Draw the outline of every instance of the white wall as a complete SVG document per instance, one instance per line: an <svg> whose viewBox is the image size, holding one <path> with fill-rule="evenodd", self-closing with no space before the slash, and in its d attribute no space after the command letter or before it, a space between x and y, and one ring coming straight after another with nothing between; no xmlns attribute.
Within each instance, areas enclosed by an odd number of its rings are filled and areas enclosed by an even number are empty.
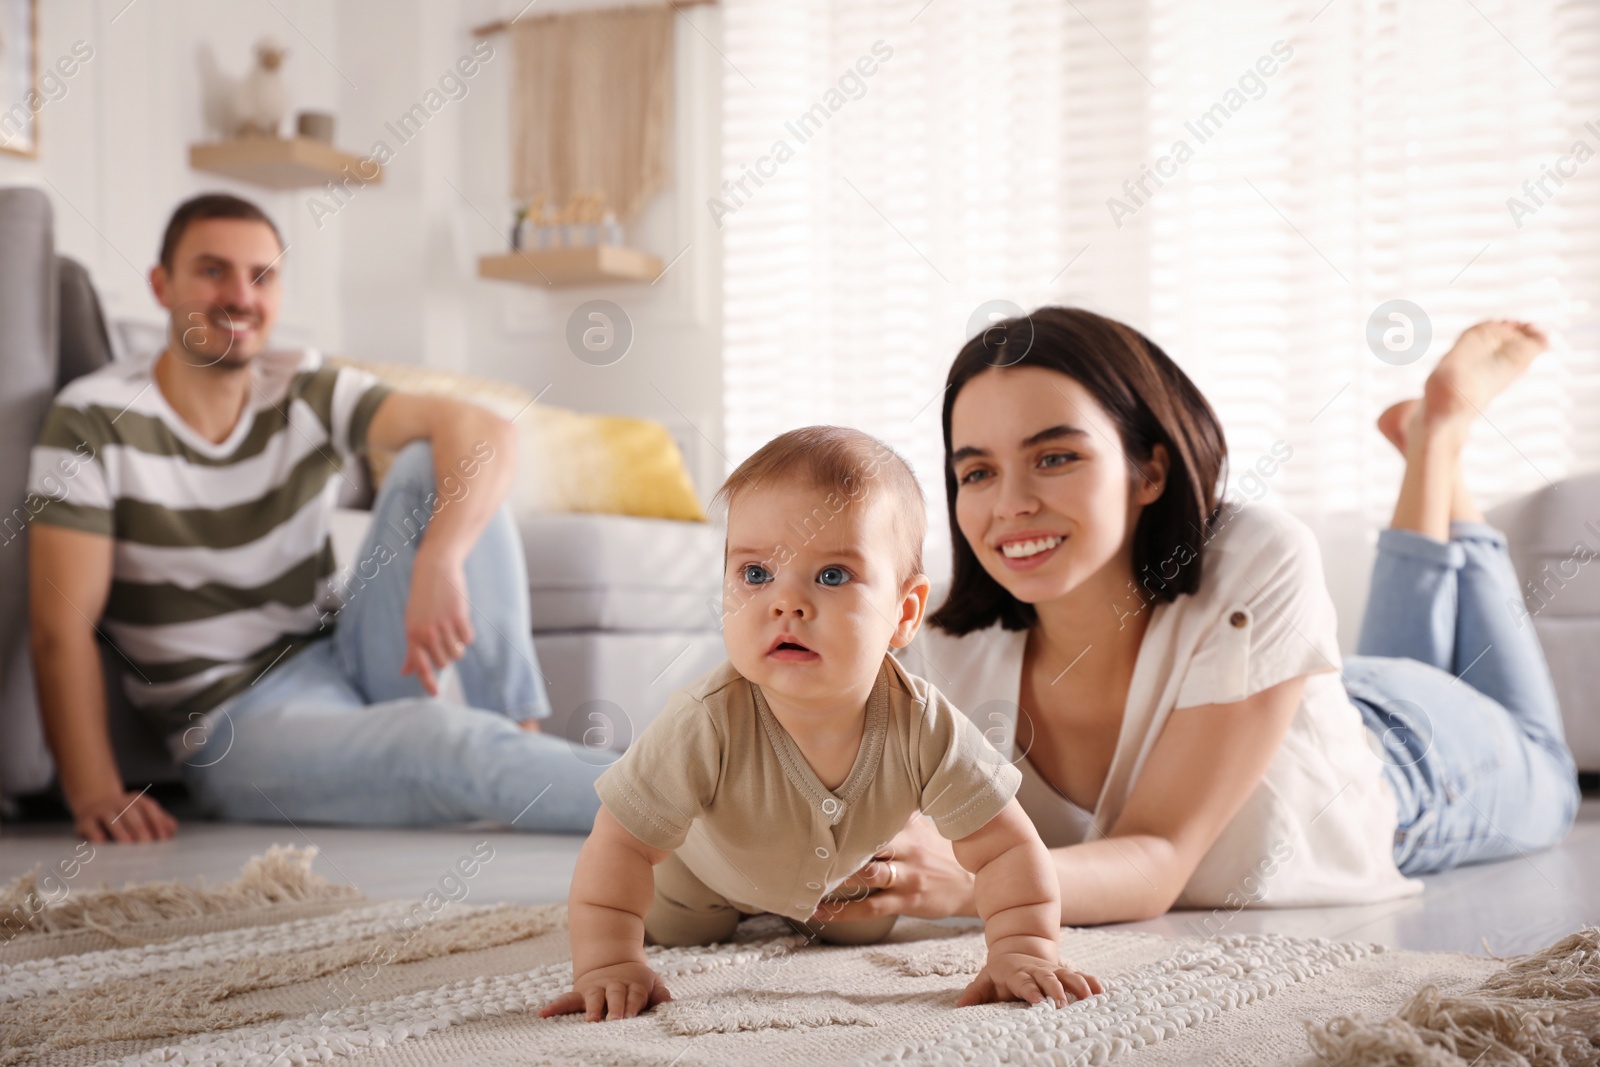
<svg viewBox="0 0 1600 1067"><path fill-rule="evenodd" d="M40 66L49 66L83 40L95 53L67 83L67 93L40 112L40 155L36 161L0 154L0 184L28 184L45 189L54 203L57 250L81 260L91 271L109 315L161 322L161 311L149 294L145 274L155 261L166 220L175 204L199 192L218 188L251 197L277 219L292 250L309 230L290 212L290 196L188 169L188 144L207 138L202 73L209 55L213 66L239 77L253 64L252 47L261 36L274 36L291 49L286 67L297 107L326 107L337 102L339 77L311 46L332 54L335 26L331 11L314 0L277 0L277 5L189 0L95 0L87 3L41 3ZM286 301L280 336L291 341L340 339L342 315L336 293L340 262L337 248L316 256L295 255L286 276Z"/></svg>
<svg viewBox="0 0 1600 1067"><path fill-rule="evenodd" d="M441 366L517 381L551 405L656 418L669 425L682 446L704 499L721 481L720 242L703 202L719 179L720 58L710 43L721 35L716 7L700 8L679 17L676 56L675 180L630 228L629 241L668 260L688 249L658 283L548 290L475 278L477 256L505 251L512 212L509 194L508 97L513 61L510 39L503 34L489 39L494 55L482 65L465 98L448 104L403 148L384 128L477 44L470 27L515 13L523 5L482 1L451 12L425 0L355 0L339 7L342 53L360 90L343 87L340 115L348 145L366 152L378 138L396 150L382 186L361 192L322 232L342 231L344 344L351 354ZM611 367L592 367L570 352L564 336L568 317L579 304L599 296L620 305L632 321L635 339L627 356ZM592 2L541 4L539 13L604 5Z"/></svg>
<svg viewBox="0 0 1600 1067"><path fill-rule="evenodd" d="M475 45L470 27L515 14L523 4L490 0L448 5L427 0L275 0L272 4L239 0L95 0L84 4L41 3L41 63L51 64L81 39L95 50L60 98L41 112L41 153L38 161L0 155L0 184L39 185L55 202L57 249L87 264L111 316L162 321L145 281L171 208L192 194L218 188L252 198L276 219L289 246L279 342L312 345L362 358L425 364L503 378L543 394L543 403L661 419L682 443L703 499L721 482L720 242L703 204L718 182L721 60L711 43L721 38L717 7L696 8L678 20L675 179L630 229L630 241L668 260L685 253L658 283L547 291L475 278L476 256L504 250L510 219L507 98L512 61L508 37L490 39L494 52L460 101L449 102L404 146L386 128ZM188 169L188 144L213 138L206 121L208 66L238 78L252 66L255 40L270 34L290 48L285 74L294 107L333 111L338 145L365 155L380 138L395 152L381 184L359 190L335 215L314 216L309 201L333 202L321 189L276 192ZM574 307L597 296L620 304L633 322L635 340L627 357L611 367L590 367L567 350L564 326ZM541 3L541 14L598 3Z"/></svg>

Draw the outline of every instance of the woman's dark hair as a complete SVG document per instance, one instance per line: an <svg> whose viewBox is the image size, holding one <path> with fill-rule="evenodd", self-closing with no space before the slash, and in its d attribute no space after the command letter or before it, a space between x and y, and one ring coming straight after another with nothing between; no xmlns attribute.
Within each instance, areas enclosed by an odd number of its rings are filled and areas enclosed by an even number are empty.
<svg viewBox="0 0 1600 1067"><path fill-rule="evenodd" d="M1194 384L1160 347L1131 327L1083 309L1045 306L1028 315L1000 322L968 341L952 363L943 400L944 475L954 558L951 587L945 602L929 618L930 623L956 636L991 626L998 619L1009 631L1031 628L1038 619L1034 607L1017 599L987 573L958 526L951 426L952 408L963 387L980 373L1004 373L1010 367L1035 366L1058 372L1078 381L1108 413L1119 430L1123 450L1135 465L1151 456L1156 443L1166 446L1170 467L1162 495L1143 509L1132 540L1133 570L1143 601L1168 602L1199 587L1202 571L1202 551L1217 521L1220 489L1226 474L1226 444L1219 420Z"/></svg>

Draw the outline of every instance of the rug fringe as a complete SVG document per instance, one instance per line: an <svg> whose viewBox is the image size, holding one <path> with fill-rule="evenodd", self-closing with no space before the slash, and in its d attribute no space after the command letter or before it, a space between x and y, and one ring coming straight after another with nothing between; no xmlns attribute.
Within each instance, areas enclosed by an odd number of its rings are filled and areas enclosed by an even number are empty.
<svg viewBox="0 0 1600 1067"><path fill-rule="evenodd" d="M1518 999L1547 998L1557 1000L1575 1000L1600 997L1600 928L1588 928L1571 935L1542 951L1518 958L1502 971L1490 977L1483 985L1484 991Z"/></svg>
<svg viewBox="0 0 1600 1067"><path fill-rule="evenodd" d="M1308 1038L1314 1051L1331 1067L1362 1065L1369 1067L1458 1067L1469 1062L1485 1067L1501 1064L1600 1065L1600 929L1590 926L1541 951L1512 959L1508 966L1487 978L1476 991L1446 998L1432 985L1423 987L1388 1020L1370 1021L1359 1015L1338 1017L1323 1023L1307 1023Z"/></svg>
<svg viewBox="0 0 1600 1067"><path fill-rule="evenodd" d="M263 855L250 858L237 879L213 887L174 881L134 884L118 890L106 886L70 891L65 898L52 903L38 892L39 867L0 887L0 916L6 917L6 932L12 936L92 929L122 941L118 928L176 919L193 919L279 904L326 902L365 899L354 887L335 885L310 870L317 848L274 845Z"/></svg>

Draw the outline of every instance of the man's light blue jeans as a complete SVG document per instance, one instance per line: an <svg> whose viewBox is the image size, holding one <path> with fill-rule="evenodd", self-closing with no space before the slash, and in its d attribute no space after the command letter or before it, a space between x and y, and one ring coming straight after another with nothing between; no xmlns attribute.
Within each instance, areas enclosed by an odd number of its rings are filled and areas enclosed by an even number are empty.
<svg viewBox="0 0 1600 1067"><path fill-rule="evenodd" d="M1399 815L1394 857L1402 873L1417 874L1549 848L1563 838L1575 818L1580 796L1552 681L1522 598L1502 533L1483 523L1453 523L1449 543L1408 531L1386 529L1381 534L1356 656L1347 659L1343 675L1349 693L1380 742L1385 775L1396 795Z"/></svg>
<svg viewBox="0 0 1600 1067"><path fill-rule="evenodd" d="M588 832L600 804L593 785L605 762L563 739L522 730L517 722L549 715L550 709L531 638L527 574L519 538L507 507L499 509L463 564L475 638L456 665L467 706L427 696L415 676L399 674L406 652L404 621L417 545L434 499L433 457L428 442L414 442L399 453L374 504L371 526L356 561L353 587L329 637L317 640L267 672L224 709L205 745L183 766L189 789L209 812L226 820L414 826L489 820L526 831Z"/></svg>

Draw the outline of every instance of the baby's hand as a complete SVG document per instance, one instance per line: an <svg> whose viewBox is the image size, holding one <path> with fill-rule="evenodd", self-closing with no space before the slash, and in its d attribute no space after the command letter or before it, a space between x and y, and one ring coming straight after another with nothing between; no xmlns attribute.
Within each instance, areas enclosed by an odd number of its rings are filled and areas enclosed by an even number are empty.
<svg viewBox="0 0 1600 1067"><path fill-rule="evenodd" d="M540 1010L539 1016L543 1018L584 1011L588 1022L633 1017L657 1004L673 999L660 978L647 964L629 962L593 969L578 977L574 984L574 990L559 997Z"/></svg>
<svg viewBox="0 0 1600 1067"><path fill-rule="evenodd" d="M957 1006L962 1007L1015 999L1035 1004L1048 997L1059 1007L1066 1006L1069 996L1076 1001L1104 991L1099 979L1082 974L1053 958L1022 952L1010 951L990 954L983 969L964 991Z"/></svg>

